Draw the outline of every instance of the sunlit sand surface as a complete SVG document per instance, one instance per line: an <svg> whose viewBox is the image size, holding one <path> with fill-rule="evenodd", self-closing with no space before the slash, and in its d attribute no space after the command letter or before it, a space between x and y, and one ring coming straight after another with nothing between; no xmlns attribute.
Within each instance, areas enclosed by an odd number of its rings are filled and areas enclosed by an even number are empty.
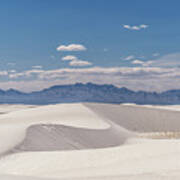
<svg viewBox="0 0 180 180"><path fill-rule="evenodd" d="M107 180L175 180L180 178L180 115L180 106L141 106L129 104L119 105L88 103L78 104L60 104L43 106L13 105L0 105L0 179L7 180Z"/></svg>

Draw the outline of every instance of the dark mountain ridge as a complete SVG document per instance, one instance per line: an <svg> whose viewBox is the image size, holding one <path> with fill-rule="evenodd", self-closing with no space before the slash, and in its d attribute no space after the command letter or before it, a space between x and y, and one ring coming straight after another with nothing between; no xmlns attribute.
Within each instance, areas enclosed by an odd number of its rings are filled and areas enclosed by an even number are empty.
<svg viewBox="0 0 180 180"><path fill-rule="evenodd" d="M0 89L0 103L6 103L13 104L17 103L28 104L48 104L59 103L82 102L89 102L110 103L117 103L115 104L124 103L149 104L160 105L176 104L180 104L180 90L171 90L160 93L155 92L137 91L132 91L125 87L119 88L113 85L109 85L107 84L101 85L90 83L85 84L81 83L75 83L77 84L63 85L58 85L47 88L40 91L36 91L29 93L25 93L14 89L10 89L6 91Z"/></svg>

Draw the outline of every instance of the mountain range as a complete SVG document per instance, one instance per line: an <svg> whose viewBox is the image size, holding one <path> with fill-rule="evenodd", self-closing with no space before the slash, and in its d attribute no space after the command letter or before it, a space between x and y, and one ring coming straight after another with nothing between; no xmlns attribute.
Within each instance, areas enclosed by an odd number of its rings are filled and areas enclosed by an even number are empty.
<svg viewBox="0 0 180 180"><path fill-rule="evenodd" d="M11 104L19 103L24 104L50 104L59 103L82 102L88 102L109 103L117 103L115 104L124 103L149 104L165 105L172 104L180 104L180 90L172 90L166 91L159 93L155 92L137 91L133 91L126 88L125 87L119 88L113 85L109 85L107 84L101 85L90 83L85 84L79 83L68 85L60 85L49 87L51 88L44 89L40 91L36 91L28 93L21 92L17 90L13 89L6 90L0 90L0 103L2 104L6 103Z"/></svg>

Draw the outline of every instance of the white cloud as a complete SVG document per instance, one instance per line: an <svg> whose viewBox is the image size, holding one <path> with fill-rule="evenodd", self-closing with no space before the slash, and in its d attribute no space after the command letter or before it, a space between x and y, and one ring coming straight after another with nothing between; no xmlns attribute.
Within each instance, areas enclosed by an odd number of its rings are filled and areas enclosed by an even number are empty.
<svg viewBox="0 0 180 180"><path fill-rule="evenodd" d="M70 62L69 65L72 66L87 66L92 65L92 63L87 61L79 60L74 60Z"/></svg>
<svg viewBox="0 0 180 180"><path fill-rule="evenodd" d="M29 91L34 90L38 90L38 88L44 88L52 85L59 84L68 84L78 82L91 82L99 84L113 84L119 87L125 86L125 87L136 90L160 91L164 91L170 89L174 89L180 88L180 53L175 53L166 55L151 61L144 61L137 59L134 60L134 63L138 66L130 67L88 67L84 68L80 67L72 68L64 68L47 70L37 69L32 69L25 71L8 71L4 70L0 71L0 76L5 77L10 79L7 81L0 80L0 88L17 88L21 90ZM83 61L77 59L69 61L69 63L76 63L77 66L85 65L86 63Z"/></svg>
<svg viewBox="0 0 180 180"><path fill-rule="evenodd" d="M140 30L142 28L138 26L132 26L128 29L135 30Z"/></svg>
<svg viewBox="0 0 180 180"><path fill-rule="evenodd" d="M83 45L79 44L71 44L69 45L61 45L57 47L57 51L85 51L86 49L87 48Z"/></svg>
<svg viewBox="0 0 180 180"><path fill-rule="evenodd" d="M32 68L37 69L41 69L43 67L40 65L35 65L37 66L32 66Z"/></svg>
<svg viewBox="0 0 180 180"><path fill-rule="evenodd" d="M78 82L93 82L99 84L105 84L103 83L113 84L120 87L125 86L128 88L136 90L146 90L155 91L153 90L159 91L176 88L180 88L179 79L180 81L180 68L170 68L146 67L140 66L142 67L113 67L105 68L101 67L79 68L65 68L49 70L31 70L9 74L9 77L13 78L13 81L10 80L5 82L0 81L1 88L11 88L9 87L17 88L21 90L31 91L32 90L38 90L38 88L43 88L47 87L51 85L60 84L68 84ZM23 76L23 80L18 78L22 78ZM33 76L36 79L32 79ZM2 74L8 74L7 73Z"/></svg>
<svg viewBox="0 0 180 180"><path fill-rule="evenodd" d="M139 30L148 28L149 26L145 24L140 24L142 25L137 25L133 26L129 25L124 25L122 26L126 29L133 30L137 30L138 31Z"/></svg>
<svg viewBox="0 0 180 180"><path fill-rule="evenodd" d="M62 57L62 60L65 61L70 61L78 59L76 58L78 57L71 55L66 56Z"/></svg>
<svg viewBox="0 0 180 180"><path fill-rule="evenodd" d="M152 61L148 61L144 62L143 66L149 66L154 62Z"/></svg>
<svg viewBox="0 0 180 180"><path fill-rule="evenodd" d="M133 55L129 55L131 56L127 56L127 57L123 59L128 61L131 60L132 60L136 57Z"/></svg>
<svg viewBox="0 0 180 180"><path fill-rule="evenodd" d="M123 25L123 27L127 29L131 29L131 26L129 25Z"/></svg>
<svg viewBox="0 0 180 180"><path fill-rule="evenodd" d="M146 29L147 27L148 29L148 25L142 24L138 27Z"/></svg>
<svg viewBox="0 0 180 180"><path fill-rule="evenodd" d="M0 71L0 76L7 76L8 75L8 71Z"/></svg>
<svg viewBox="0 0 180 180"><path fill-rule="evenodd" d="M175 75L180 75L179 67L178 69L165 68L147 67L113 67L109 68L97 67L92 67L88 68L65 68L49 70L36 70L34 69L26 71L14 73L14 77L18 78L18 77L22 76L25 78L29 78L31 75L36 74L40 79L45 78L46 80L46 78L50 79L55 76L57 77L59 76L60 77L66 75L81 75L79 76L86 75L109 75L125 77L135 77L140 76L138 77L149 76L163 76L168 74L168 78L170 74L174 76Z"/></svg>
<svg viewBox="0 0 180 180"><path fill-rule="evenodd" d="M132 64L138 64L143 65L144 63L145 62L137 59L135 60L134 61L133 59Z"/></svg>
<svg viewBox="0 0 180 180"><path fill-rule="evenodd" d="M62 61L70 61L69 64L71 66L88 66L93 64L91 62L78 59L77 57L72 55L67 55L69 56L62 57Z"/></svg>
<svg viewBox="0 0 180 180"><path fill-rule="evenodd" d="M159 57L158 59L152 60L152 64L151 65L155 67L176 67L180 66L180 53L171 53L173 54L169 54Z"/></svg>
<svg viewBox="0 0 180 180"><path fill-rule="evenodd" d="M152 61L144 61L136 59L137 60L133 60L131 63L136 65L149 66L154 62Z"/></svg>
<svg viewBox="0 0 180 180"><path fill-rule="evenodd" d="M13 72L7 76L11 79L15 79L20 77L24 77L25 79L28 78L24 76L26 75L22 72L23 73L13 73Z"/></svg>
<svg viewBox="0 0 180 180"><path fill-rule="evenodd" d="M13 69L8 71L11 73L16 73L17 71Z"/></svg>
<svg viewBox="0 0 180 180"><path fill-rule="evenodd" d="M169 54L159 57L160 54L158 53L154 53L153 56L157 58L156 59L145 61L144 61L137 59L133 59L136 57L132 56L129 56L124 59L125 60L134 60L130 63L144 66L159 67L163 67L161 68L165 67L170 68L180 67L180 53L175 53Z"/></svg>

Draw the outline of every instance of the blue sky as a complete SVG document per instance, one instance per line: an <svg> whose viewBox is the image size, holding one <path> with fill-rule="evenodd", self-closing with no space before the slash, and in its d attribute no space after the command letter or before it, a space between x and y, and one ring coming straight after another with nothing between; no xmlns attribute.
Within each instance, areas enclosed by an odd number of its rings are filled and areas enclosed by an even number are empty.
<svg viewBox="0 0 180 180"><path fill-rule="evenodd" d="M172 88L180 88L177 84L179 80L180 52L180 24L179 20L180 16L179 5L180 7L180 1L176 0L152 0L150 1L140 0L58 0L2 0L0 3L0 20L1 24L0 33L0 88L4 89L11 88L16 88L21 90L28 91L39 89L56 84L65 84L79 82L111 83L120 87L125 86L136 90L140 89L161 91ZM65 47L64 49L59 47Z"/></svg>

